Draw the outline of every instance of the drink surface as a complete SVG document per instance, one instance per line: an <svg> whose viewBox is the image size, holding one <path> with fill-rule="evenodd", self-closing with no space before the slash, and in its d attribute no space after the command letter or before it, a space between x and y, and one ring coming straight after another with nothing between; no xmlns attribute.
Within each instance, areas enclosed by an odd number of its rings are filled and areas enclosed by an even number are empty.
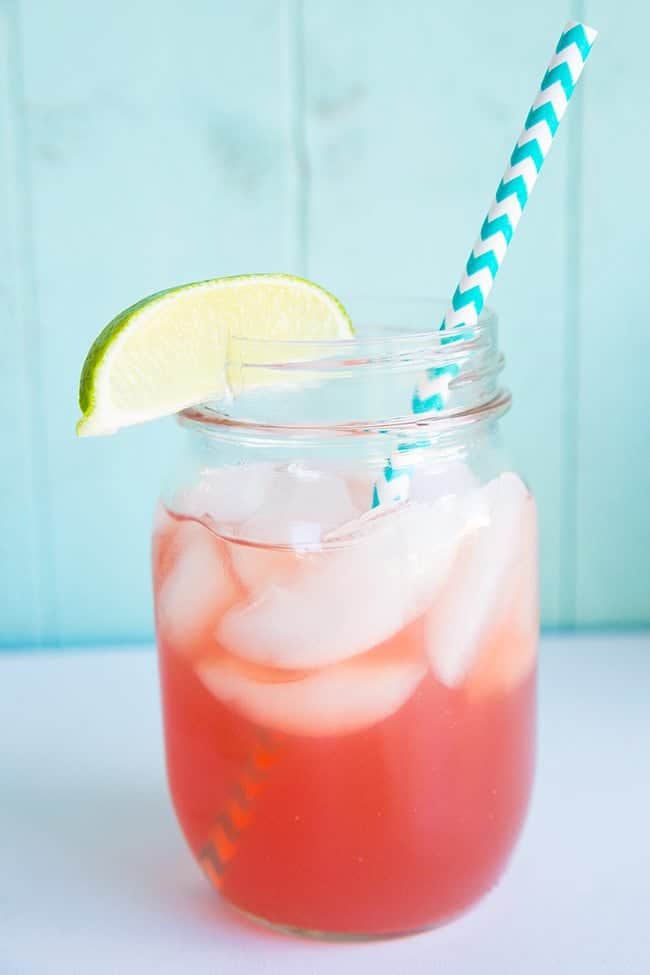
<svg viewBox="0 0 650 975"><path fill-rule="evenodd" d="M177 814L188 841L210 879L235 906L269 921L306 930L354 934L394 933L430 926L463 910L496 882L518 834L528 801L534 763L535 663L537 629L535 508L532 499L517 476L505 473L482 487L463 477L425 497L415 488L409 504L371 519L360 517L368 493L349 478L343 491L328 481L316 521L312 501L300 512L301 499L254 475L233 492L226 470L158 512L152 552L169 777ZM241 517L228 505L256 510L241 531L222 531ZM287 539L276 543L280 524ZM255 500L243 496L263 488Z"/></svg>

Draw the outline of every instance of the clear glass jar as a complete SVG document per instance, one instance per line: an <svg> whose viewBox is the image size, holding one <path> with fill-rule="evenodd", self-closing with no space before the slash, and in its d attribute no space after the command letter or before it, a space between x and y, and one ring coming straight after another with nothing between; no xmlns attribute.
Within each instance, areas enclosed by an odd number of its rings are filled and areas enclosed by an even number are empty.
<svg viewBox="0 0 650 975"><path fill-rule="evenodd" d="M534 767L535 665L538 624L535 503L503 451L498 421L511 402L500 386L496 318L488 313L472 331L435 334L413 330L414 315L400 328L363 330L350 342L269 344L233 339L230 374L234 398L181 413L186 448L157 508L153 548L154 585L169 781L181 828L210 881L236 909L273 925L325 936L369 937L409 932L437 924L463 911L496 882L515 843L527 806ZM424 369L458 366L442 409L410 413L411 394ZM385 461L408 450L407 501L371 508L376 479L395 476Z"/></svg>

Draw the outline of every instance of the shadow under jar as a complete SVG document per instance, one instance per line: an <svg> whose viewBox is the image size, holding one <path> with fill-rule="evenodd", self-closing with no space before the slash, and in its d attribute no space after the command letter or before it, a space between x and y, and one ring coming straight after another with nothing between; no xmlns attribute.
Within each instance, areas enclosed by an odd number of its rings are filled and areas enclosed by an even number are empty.
<svg viewBox="0 0 650 975"><path fill-rule="evenodd" d="M321 343L263 343L234 338L229 375L235 397L182 412L185 446L158 506L153 543L154 586L169 782L180 826L210 881L233 906L258 920L307 934L356 938L406 933L439 924L467 908L496 883L516 840L527 808L534 767L536 645L538 629L535 502L503 450L498 421L511 403L497 381L502 365L494 316L487 313L473 330L454 333L454 340L412 327L422 309L406 304L403 328L361 330L353 340ZM410 414L411 393L423 371L453 362L460 367L442 410ZM408 455L408 501L371 510L374 485L394 452Z"/></svg>

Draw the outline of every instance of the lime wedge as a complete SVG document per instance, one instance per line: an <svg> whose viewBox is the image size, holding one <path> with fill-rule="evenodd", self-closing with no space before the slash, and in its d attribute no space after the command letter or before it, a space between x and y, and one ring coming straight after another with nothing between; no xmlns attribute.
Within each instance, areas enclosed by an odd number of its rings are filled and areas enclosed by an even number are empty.
<svg viewBox="0 0 650 975"><path fill-rule="evenodd" d="M352 325L344 308L331 294L311 282L284 274L263 274L215 279L178 287L149 296L119 314L101 332L88 353L80 377L79 402L83 415L76 426L79 436L110 434L122 427L168 415L195 404L220 398L226 390L226 366L230 335L262 340L321 341L352 337ZM273 344L267 347L273 359Z"/></svg>

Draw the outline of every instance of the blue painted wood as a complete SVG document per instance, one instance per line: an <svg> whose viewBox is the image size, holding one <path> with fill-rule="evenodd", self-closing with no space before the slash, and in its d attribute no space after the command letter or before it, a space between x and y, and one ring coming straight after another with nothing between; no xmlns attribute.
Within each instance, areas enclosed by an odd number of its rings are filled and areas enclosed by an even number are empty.
<svg viewBox="0 0 650 975"><path fill-rule="evenodd" d="M469 0L444 5L421 2L367 5L307 0L305 17L306 55L306 124L310 158L309 273L336 291L397 296L437 294L445 298L452 294L566 17L566 3L556 0L538 6L478 5ZM545 624L566 623L562 581L562 516L566 492L561 473L564 452L565 358L575 336L564 328L567 210L567 134L561 131L495 288L492 303L500 313L502 342L508 361L506 381L514 392L514 407L505 427L515 459L532 484L540 505L542 552L542 604Z"/></svg>
<svg viewBox="0 0 650 975"><path fill-rule="evenodd" d="M582 153L582 198L579 384L577 458L577 619L579 624L647 624L650 620L650 384L647 379L650 360L650 331L647 326L649 198L646 189L648 142L647 114L650 79L646 49L650 28L650 7L642 2L629 3L624 10L604 0L588 0L586 15L601 31L585 91L584 143Z"/></svg>
<svg viewBox="0 0 650 975"><path fill-rule="evenodd" d="M74 435L78 373L90 341L115 312L145 294L177 282L256 269L285 269L289 261L292 203L290 111L287 64L289 25L285 4L212 2L137 4L122 0L98 8L71 0L53 5L24 0L23 45L43 381L43 424L50 456L49 478L38 503L50 505L54 550L51 586L57 596L58 626L44 634L49 642L148 639L152 628L149 571L149 525L157 490L170 448L168 424L160 423L101 440L77 442ZM14 623L26 625L30 612L26 597Z"/></svg>
<svg viewBox="0 0 650 975"><path fill-rule="evenodd" d="M36 414L38 375L38 334L35 327L30 239L31 226L26 180L23 99L17 12L15 3L3 2L0 6L0 331L2 338L2 354L0 372L0 412L2 427L0 484L0 640L21 644L38 644L43 634L47 575L47 502L41 493L42 427Z"/></svg>
<svg viewBox="0 0 650 975"><path fill-rule="evenodd" d="M3 419L0 644L145 640L152 633L147 541L150 513L175 430L168 420L99 441L75 441L75 391L80 366L92 337L114 313L145 293L180 281L246 270L290 269L308 274L346 297L366 294L386 301L392 317L406 296L451 293L561 27L570 13L564 0L539 5L386 3L303 0L177 3L116 1L98 10L79 1L0 0L0 308L3 348L0 366L0 408ZM641 45L650 16L639 0L632 0L623 19L603 0L590 0L582 14L602 35L544 172L494 291L515 406L505 425L515 458L535 488L541 510L543 620L555 624L650 623L648 494L650 393L644 372L650 349L642 321L648 207L640 174L611 188L623 154L629 170L645 158L645 98L649 74ZM629 336L612 344L612 323Z"/></svg>

